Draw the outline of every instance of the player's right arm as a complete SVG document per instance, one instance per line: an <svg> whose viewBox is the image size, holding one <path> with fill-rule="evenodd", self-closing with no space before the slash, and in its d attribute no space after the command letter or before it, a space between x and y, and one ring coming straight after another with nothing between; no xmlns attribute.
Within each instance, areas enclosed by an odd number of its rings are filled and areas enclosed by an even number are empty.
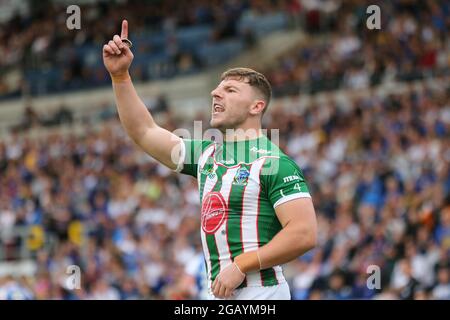
<svg viewBox="0 0 450 320"><path fill-rule="evenodd" d="M172 169L176 169L177 165L180 161L181 138L167 130L158 126L137 93L133 85L129 72L129 68L132 62L134 56L130 49L121 39L128 38L128 23L125 19L122 24L121 36L115 35L103 48L103 58L104 64L110 75L112 80L116 103L120 120L125 130L132 140L151 156L163 164Z"/></svg>

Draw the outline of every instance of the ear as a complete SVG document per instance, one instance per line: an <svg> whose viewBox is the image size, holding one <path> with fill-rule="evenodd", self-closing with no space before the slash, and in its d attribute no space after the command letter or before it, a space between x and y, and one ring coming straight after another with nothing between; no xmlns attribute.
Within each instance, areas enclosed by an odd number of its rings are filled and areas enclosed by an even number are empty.
<svg viewBox="0 0 450 320"><path fill-rule="evenodd" d="M250 109L250 113L251 115L255 115L262 114L266 106L266 105L265 101L261 100L256 100L254 104L252 105Z"/></svg>

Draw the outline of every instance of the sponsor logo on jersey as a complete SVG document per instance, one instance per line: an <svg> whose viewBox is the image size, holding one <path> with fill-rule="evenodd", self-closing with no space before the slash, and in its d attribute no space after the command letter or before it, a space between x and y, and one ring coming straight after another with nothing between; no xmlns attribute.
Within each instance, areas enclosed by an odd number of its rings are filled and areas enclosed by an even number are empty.
<svg viewBox="0 0 450 320"><path fill-rule="evenodd" d="M248 181L248 176L249 178L250 173L248 169L244 167L240 167L242 168L239 168L235 175L233 179L233 185L243 185L243 186L247 185Z"/></svg>
<svg viewBox="0 0 450 320"><path fill-rule="evenodd" d="M226 160L220 161L220 163L228 165L234 164L236 162L232 159L230 159Z"/></svg>
<svg viewBox="0 0 450 320"><path fill-rule="evenodd" d="M257 149L256 147L252 147L251 149L250 147L250 151L257 153L264 154L269 154L272 152L267 150L261 149Z"/></svg>
<svg viewBox="0 0 450 320"><path fill-rule="evenodd" d="M286 183L297 180L300 180L300 177L297 175L290 175L292 176L288 176L283 178L283 182Z"/></svg>
<svg viewBox="0 0 450 320"><path fill-rule="evenodd" d="M227 206L225 200L220 192L210 192L204 197L202 205L201 218L201 222L202 230L207 234L214 234L222 225L226 221L227 217Z"/></svg>

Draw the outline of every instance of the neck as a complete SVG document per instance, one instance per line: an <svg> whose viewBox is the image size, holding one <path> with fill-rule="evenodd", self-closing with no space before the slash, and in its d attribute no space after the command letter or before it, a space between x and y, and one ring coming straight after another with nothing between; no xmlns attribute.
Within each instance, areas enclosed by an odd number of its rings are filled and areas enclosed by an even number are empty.
<svg viewBox="0 0 450 320"><path fill-rule="evenodd" d="M235 141L241 141L257 139L263 135L261 127L252 127L246 128L242 127L238 127L234 129L226 129L224 133L224 141L232 142Z"/></svg>

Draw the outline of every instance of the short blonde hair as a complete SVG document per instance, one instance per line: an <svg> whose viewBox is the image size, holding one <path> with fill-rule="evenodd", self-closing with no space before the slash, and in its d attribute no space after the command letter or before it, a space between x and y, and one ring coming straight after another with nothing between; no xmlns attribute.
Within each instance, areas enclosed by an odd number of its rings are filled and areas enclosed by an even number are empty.
<svg viewBox="0 0 450 320"><path fill-rule="evenodd" d="M240 67L241 68L233 68L226 71L221 75L221 80L232 78L237 78L238 81L246 80L249 85L257 89L262 95L266 104L266 106L263 111L264 114L269 104L271 98L272 92L271 86L269 82L266 77L262 74L252 69L248 68L244 68Z"/></svg>

